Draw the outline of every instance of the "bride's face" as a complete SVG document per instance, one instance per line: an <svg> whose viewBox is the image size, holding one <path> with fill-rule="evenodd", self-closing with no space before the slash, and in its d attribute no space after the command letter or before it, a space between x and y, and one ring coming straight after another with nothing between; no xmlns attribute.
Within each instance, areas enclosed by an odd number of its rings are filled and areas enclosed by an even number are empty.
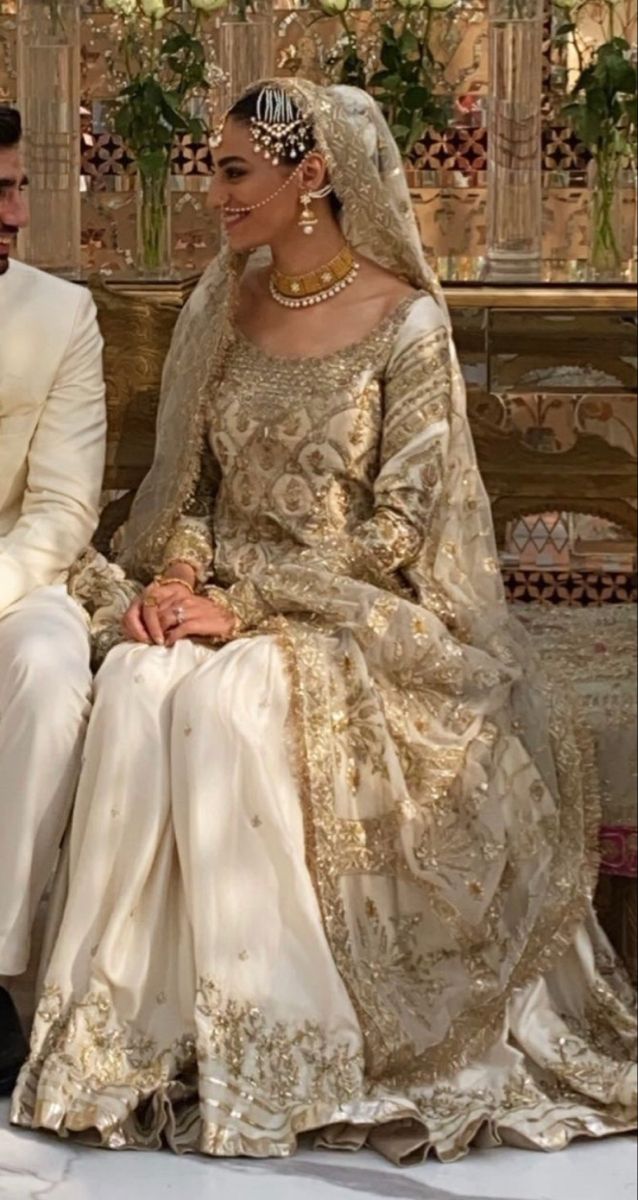
<svg viewBox="0 0 638 1200"><path fill-rule="evenodd" d="M298 221L301 180L299 173L293 180L294 169L288 166L275 166L261 154L256 154L247 124L229 118L224 125L223 141L214 151L214 173L210 188L209 203L219 211L232 249L241 252L272 244L281 238Z"/></svg>

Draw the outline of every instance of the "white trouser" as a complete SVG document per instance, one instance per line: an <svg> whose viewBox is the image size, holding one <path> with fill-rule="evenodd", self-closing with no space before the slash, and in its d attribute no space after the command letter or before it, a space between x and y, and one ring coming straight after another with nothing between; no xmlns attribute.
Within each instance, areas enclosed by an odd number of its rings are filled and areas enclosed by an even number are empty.
<svg viewBox="0 0 638 1200"><path fill-rule="evenodd" d="M32 923L41 898L52 873L73 800L90 703L92 686L89 658L89 637L83 612L61 585L38 589L0 616L0 975L13 976L25 972L29 960Z"/></svg>

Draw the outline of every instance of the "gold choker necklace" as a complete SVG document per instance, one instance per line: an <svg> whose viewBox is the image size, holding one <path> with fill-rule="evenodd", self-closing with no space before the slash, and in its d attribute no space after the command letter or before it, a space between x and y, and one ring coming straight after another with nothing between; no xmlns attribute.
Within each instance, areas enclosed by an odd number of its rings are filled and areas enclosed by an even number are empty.
<svg viewBox="0 0 638 1200"><path fill-rule="evenodd" d="M318 304L333 297L353 283L357 276L359 267L349 247L345 246L342 251L325 266L301 276L290 276L274 270L270 279L270 291L273 299L285 307L300 308Z"/></svg>

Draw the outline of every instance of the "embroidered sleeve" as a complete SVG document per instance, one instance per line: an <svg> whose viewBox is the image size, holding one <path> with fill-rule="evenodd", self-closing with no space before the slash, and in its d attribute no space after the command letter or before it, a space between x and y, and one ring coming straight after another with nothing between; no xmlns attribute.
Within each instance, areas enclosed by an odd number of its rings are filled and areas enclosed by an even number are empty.
<svg viewBox="0 0 638 1200"><path fill-rule="evenodd" d="M431 525L442 490L442 480L448 439L451 390L451 368L448 332L443 326L423 334L395 354L385 383L385 414L381 453L381 468L375 484L375 512L371 519L361 526L356 538L355 555L355 574L369 578L388 575L410 564L418 555Z"/></svg>
<svg viewBox="0 0 638 1200"><path fill-rule="evenodd" d="M214 551L213 519L214 505L219 483L219 468L211 453L207 451L202 462L202 469L195 493L187 508L178 521L166 546L164 570L173 562L185 562L192 566L199 581L204 582L213 569Z"/></svg>
<svg viewBox="0 0 638 1200"><path fill-rule="evenodd" d="M199 581L204 582L212 568L213 556L213 542L211 525L203 518L181 517L167 545L164 571L171 563L180 562L188 563L194 570Z"/></svg>

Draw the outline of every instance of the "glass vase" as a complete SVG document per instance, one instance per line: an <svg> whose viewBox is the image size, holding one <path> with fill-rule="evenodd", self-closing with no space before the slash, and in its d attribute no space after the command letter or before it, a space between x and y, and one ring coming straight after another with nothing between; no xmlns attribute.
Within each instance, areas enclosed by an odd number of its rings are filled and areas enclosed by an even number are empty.
<svg viewBox="0 0 638 1200"><path fill-rule="evenodd" d="M170 157L167 153L163 167L153 172L139 172L137 188L137 242L136 265L138 274L147 278L164 278L171 274L172 247L171 243L170 174Z"/></svg>
<svg viewBox="0 0 638 1200"><path fill-rule="evenodd" d="M588 165L588 177L590 221L589 263L594 273L600 276L613 276L618 274L623 260L629 257L630 249L626 244L625 231L623 227L623 203L622 184L624 175L621 159L612 151L602 150Z"/></svg>
<svg viewBox="0 0 638 1200"><path fill-rule="evenodd" d="M490 94L488 102L487 257L492 273L521 278L537 275L540 265L542 243L541 138L543 15L543 0L490 0L489 11Z"/></svg>
<svg viewBox="0 0 638 1200"><path fill-rule="evenodd" d="M25 155L30 184L29 190L31 217L29 229L21 235L21 253L25 261L44 269L68 276L78 275L81 267L80 155L80 0L19 0L17 39L17 102L22 114L25 131Z"/></svg>
<svg viewBox="0 0 638 1200"><path fill-rule="evenodd" d="M271 0L256 0L250 5L234 0L219 21L217 33L217 62L222 76L215 94L216 118L221 117L238 97L253 83L273 77L275 64L275 18Z"/></svg>

